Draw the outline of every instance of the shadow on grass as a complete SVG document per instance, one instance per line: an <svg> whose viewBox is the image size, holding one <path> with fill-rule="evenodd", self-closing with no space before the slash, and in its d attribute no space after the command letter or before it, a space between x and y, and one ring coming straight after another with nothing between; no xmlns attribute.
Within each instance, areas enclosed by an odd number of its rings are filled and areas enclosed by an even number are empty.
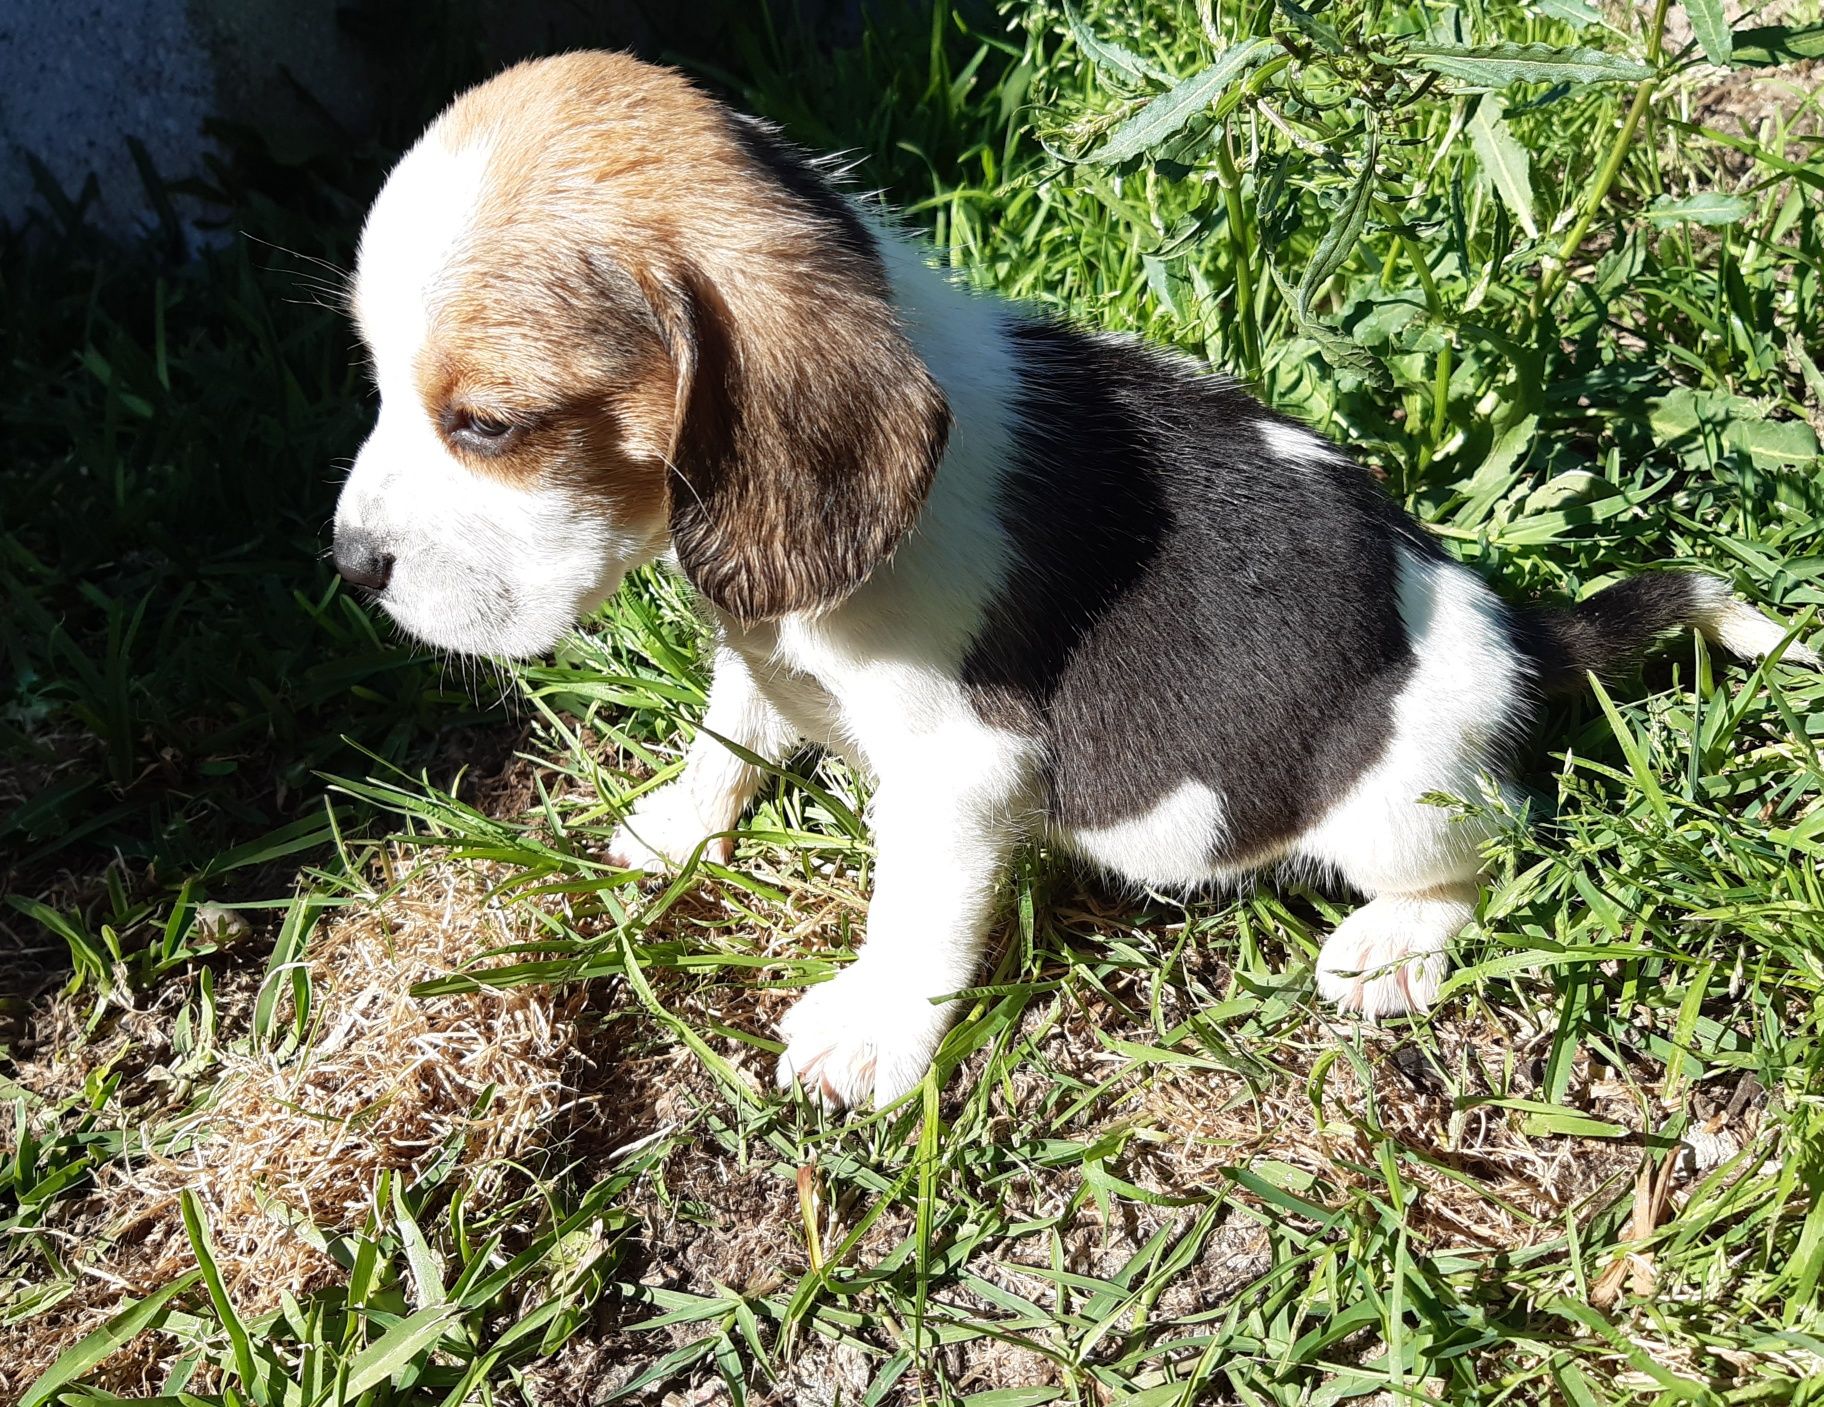
<svg viewBox="0 0 1824 1407"><path fill-rule="evenodd" d="M375 758L449 782L464 766L499 769L522 733L502 682L410 649L385 622L343 594L323 554L338 483L372 416L372 395L339 296L363 213L393 157L458 86L495 66L451 11L440 15L441 42L411 45L367 135L353 135L326 112L314 137L217 123L206 174L152 190L161 228L128 244L90 226L84 205L37 170L41 210L0 235L0 279L8 306L0 348L8 373L8 455L0 479L0 925L0 1021L23 1015L26 996L68 971L78 946L43 923L48 908L107 956L149 940L181 884L195 901L285 897L299 864L326 854L332 821L320 774L364 774ZM357 5L352 24L380 54L411 15ZM178 229L171 196L203 217ZM345 807L339 823L358 830L368 818Z"/></svg>

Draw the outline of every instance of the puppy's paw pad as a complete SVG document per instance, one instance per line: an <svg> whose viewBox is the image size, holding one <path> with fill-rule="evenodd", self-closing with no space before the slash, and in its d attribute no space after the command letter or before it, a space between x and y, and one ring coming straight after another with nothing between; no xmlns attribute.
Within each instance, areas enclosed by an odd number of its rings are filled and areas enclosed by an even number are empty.
<svg viewBox="0 0 1824 1407"><path fill-rule="evenodd" d="M809 1097L831 1110L873 1102L877 1108L891 1103L919 1085L951 1019L944 1008L853 969L806 993L779 1023L787 1047L777 1066L777 1082L785 1090L798 1083Z"/></svg>
<svg viewBox="0 0 1824 1407"><path fill-rule="evenodd" d="M681 868L706 838L725 828L702 816L692 797L675 784L655 791L637 803L612 836L606 857L608 863L622 868L666 872ZM724 865L732 857L733 840L719 835L704 847L704 858Z"/></svg>

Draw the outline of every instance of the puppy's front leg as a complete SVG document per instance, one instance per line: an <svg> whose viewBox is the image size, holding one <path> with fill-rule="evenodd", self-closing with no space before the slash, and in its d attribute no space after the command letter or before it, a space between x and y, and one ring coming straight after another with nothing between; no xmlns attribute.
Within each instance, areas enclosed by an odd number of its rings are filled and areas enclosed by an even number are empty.
<svg viewBox="0 0 1824 1407"><path fill-rule="evenodd" d="M1019 835L1020 788L1007 784L1009 768L994 765L970 776L966 762L954 756L900 760L892 775L882 774L873 808L877 861L865 943L856 961L830 981L808 991L780 1022L787 1047L778 1064L778 1083L788 1088L795 1080L827 1106L891 1102L918 1085L962 1003L935 1001L975 982L1004 864Z"/></svg>
<svg viewBox="0 0 1824 1407"><path fill-rule="evenodd" d="M680 867L706 837L716 836L704 852L708 858L725 864L732 855L733 839L720 833L733 829L761 784L764 773L725 746L722 737L769 761L777 760L794 741L794 732L762 695L746 660L736 651L721 645L715 652L711 692L703 724L689 749L682 775L638 800L611 840L609 862L631 868L660 869Z"/></svg>

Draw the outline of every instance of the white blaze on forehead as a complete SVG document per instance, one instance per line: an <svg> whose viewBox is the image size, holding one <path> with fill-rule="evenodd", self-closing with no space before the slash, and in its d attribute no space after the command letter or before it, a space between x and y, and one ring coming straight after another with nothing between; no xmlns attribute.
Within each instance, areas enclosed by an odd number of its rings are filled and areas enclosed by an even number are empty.
<svg viewBox="0 0 1824 1407"><path fill-rule="evenodd" d="M452 151L434 128L404 157L390 175L364 226L358 258L355 304L362 331L373 355L382 393L402 394L409 385L412 361L427 337L430 309L453 253L470 229L485 190L491 147L480 140Z"/></svg>

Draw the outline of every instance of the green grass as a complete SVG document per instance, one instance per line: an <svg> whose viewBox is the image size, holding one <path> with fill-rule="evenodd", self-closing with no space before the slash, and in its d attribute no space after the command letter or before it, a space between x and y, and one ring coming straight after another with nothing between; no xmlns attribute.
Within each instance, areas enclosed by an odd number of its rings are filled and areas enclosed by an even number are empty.
<svg viewBox="0 0 1824 1407"><path fill-rule="evenodd" d="M12 1355L75 1344L26 1400L112 1401L123 1343L153 1343L166 1400L261 1403L640 1400L711 1383L733 1401L1194 1402L1798 1402L1818 1397L1824 1264L1824 685L1776 665L1748 671L1680 639L1637 678L1553 711L1484 908L1438 1014L1379 1034L1327 1023L1311 989L1310 958L1343 897L1267 891L1185 905L1115 896L1034 853L1012 879L1003 944L923 1091L893 1109L831 1120L764 1091L784 1001L852 953L870 866L862 785L834 761L800 756L750 819L733 865L641 887L594 859L632 794L672 767L703 699L699 628L677 583L644 578L549 662L482 673L419 656L337 587L319 558L337 476L369 413L343 320L310 302L311 258L341 263L388 155L478 57L451 40L402 83L387 141L310 150L234 132L210 191L247 234L179 268L104 246L68 207L4 244L10 459L0 481L4 874L10 1125L0 1152L0 1342ZM882 20L856 48L820 56L763 18L730 21L719 55L679 57L812 147L844 150L973 280L1201 355L1353 447L1449 546L1512 593L1578 594L1645 564L1704 563L1811 633L1823 603L1824 195L1815 3L1724 24L1715 4L1601 13L1579 0L1450 8L1375 0L1222 8L1090 1ZM487 982L575 1006L584 1112L500 1167L430 1153L378 1174L365 1218L296 1232L334 1271L251 1310L202 1185L162 1213L183 1272L160 1284L108 1285L134 1239L100 1197L198 1137L235 1061L305 1072L328 1034L311 1015L331 976L306 963L326 924L387 916L447 868L475 871L525 939ZM1715 1133L1721 1156L1680 1171L1681 1139ZM462 970L421 985L424 1003L463 1000Z"/></svg>

